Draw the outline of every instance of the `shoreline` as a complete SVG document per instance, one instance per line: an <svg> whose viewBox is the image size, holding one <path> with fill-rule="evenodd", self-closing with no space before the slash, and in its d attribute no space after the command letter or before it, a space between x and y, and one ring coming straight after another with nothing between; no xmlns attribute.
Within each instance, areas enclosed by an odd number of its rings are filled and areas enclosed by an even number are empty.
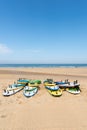
<svg viewBox="0 0 87 130"><path fill-rule="evenodd" d="M44 67L38 66L40 67L32 66L28 67L30 66L26 67L23 66L23 67L22 66L16 67L7 66L9 67L5 66L6 67L1 66L3 67L0 66L0 68L24 68L28 69L26 68L87 68L87 66L77 66L79 67L71 66L53 66L55 67L49 66L50 67L46 66L48 67Z"/></svg>
<svg viewBox="0 0 87 130"><path fill-rule="evenodd" d="M41 63L39 64L0 64L0 68L4 68L2 67L6 68L4 67L11 68L87 68L87 64L85 63L76 63L78 64L74 63L75 64L69 63L64 63L66 64L62 63L56 64L58 63L54 64L56 63L51 64L53 63L49 64L45 64Z"/></svg>

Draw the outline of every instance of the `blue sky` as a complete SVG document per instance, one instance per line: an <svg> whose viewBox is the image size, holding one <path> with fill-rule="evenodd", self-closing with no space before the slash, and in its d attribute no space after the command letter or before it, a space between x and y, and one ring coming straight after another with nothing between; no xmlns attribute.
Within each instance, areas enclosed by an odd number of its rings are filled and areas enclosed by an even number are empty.
<svg viewBox="0 0 87 130"><path fill-rule="evenodd" d="M85 0L0 0L0 63L87 63L87 1Z"/></svg>

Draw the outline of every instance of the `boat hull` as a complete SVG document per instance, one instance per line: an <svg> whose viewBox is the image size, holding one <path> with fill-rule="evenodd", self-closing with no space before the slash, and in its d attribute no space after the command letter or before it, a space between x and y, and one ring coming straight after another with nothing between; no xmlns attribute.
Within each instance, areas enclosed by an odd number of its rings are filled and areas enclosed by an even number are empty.
<svg viewBox="0 0 87 130"><path fill-rule="evenodd" d="M24 88L23 93L24 96L27 97L31 97L35 95L38 91L38 88L36 87L26 87L28 88Z"/></svg>
<svg viewBox="0 0 87 130"><path fill-rule="evenodd" d="M3 96L8 96L13 95L20 91L24 88L24 85L18 84L12 84L14 85L10 85L5 91L4 89Z"/></svg>
<svg viewBox="0 0 87 130"><path fill-rule="evenodd" d="M62 96L62 91L63 90L59 89L55 91L49 90L48 91L51 95L55 97L59 97Z"/></svg>

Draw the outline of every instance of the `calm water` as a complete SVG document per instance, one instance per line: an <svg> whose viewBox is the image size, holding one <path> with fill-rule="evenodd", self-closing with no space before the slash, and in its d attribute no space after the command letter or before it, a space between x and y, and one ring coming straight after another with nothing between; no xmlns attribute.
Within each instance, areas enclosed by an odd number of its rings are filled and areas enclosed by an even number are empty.
<svg viewBox="0 0 87 130"><path fill-rule="evenodd" d="M0 67L25 67L23 68L30 67L38 67L39 69L39 67L43 68L50 67L67 67L65 68L72 67L76 67L74 68L79 67L87 67L87 64L0 64Z"/></svg>

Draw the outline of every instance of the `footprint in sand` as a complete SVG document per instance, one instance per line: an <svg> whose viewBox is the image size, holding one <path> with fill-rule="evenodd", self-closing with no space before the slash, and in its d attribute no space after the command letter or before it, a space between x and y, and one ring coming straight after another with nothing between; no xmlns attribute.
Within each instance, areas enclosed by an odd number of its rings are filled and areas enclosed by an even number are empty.
<svg viewBox="0 0 87 130"><path fill-rule="evenodd" d="M22 104L22 101L19 101L18 104Z"/></svg>
<svg viewBox="0 0 87 130"><path fill-rule="evenodd" d="M0 117L2 118L6 118L8 116L6 115L1 115Z"/></svg>
<svg viewBox="0 0 87 130"><path fill-rule="evenodd" d="M19 94L17 97L18 99L22 97L20 96Z"/></svg>

